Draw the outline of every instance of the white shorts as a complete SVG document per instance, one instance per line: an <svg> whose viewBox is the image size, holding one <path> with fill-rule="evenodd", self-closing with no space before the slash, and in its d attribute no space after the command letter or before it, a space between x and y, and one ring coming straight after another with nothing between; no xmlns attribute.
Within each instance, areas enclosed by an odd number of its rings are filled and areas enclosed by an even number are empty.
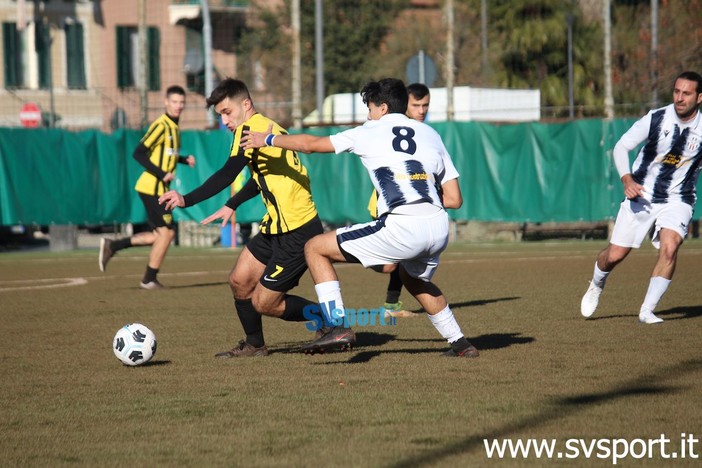
<svg viewBox="0 0 702 468"><path fill-rule="evenodd" d="M421 216L414 215L390 214L372 222L354 225L336 230L337 241L342 252L348 260L352 260L349 255L358 260L365 267L400 263L410 276L429 282L438 267L440 254L448 244L449 221L447 213L440 209L434 213Z"/></svg>
<svg viewBox="0 0 702 468"><path fill-rule="evenodd" d="M662 228L676 231L684 240L687 234L689 224L693 214L693 208L689 204L679 201L663 203L651 203L640 197L635 200L625 200L621 203L610 241L612 244L623 247L639 248L641 244L655 222L655 228L652 243L656 248L660 248L659 233Z"/></svg>

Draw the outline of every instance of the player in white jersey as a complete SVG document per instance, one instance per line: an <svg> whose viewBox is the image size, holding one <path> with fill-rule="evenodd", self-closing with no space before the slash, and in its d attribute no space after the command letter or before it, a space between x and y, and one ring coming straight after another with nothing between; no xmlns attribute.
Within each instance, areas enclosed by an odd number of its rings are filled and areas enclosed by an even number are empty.
<svg viewBox="0 0 702 468"><path fill-rule="evenodd" d="M413 83L407 86L408 102L406 116L423 123L427 117L430 101L430 90L425 84L419 83ZM385 301L383 307L385 310L384 314L385 318L405 316L412 313L403 310L403 304L400 300L402 285L399 269L395 269L390 275L386 292ZM373 219L377 219L378 215L377 207L378 195L374 188L369 201L368 208L370 214Z"/></svg>
<svg viewBox="0 0 702 468"><path fill-rule="evenodd" d="M593 316L608 275L628 255L632 248L638 248L654 224L653 245L660 250L658 259L653 269L647 293L639 313L639 321L648 325L664 321L652 313L670 284L675 268L678 251L686 235L696 201L696 184L702 164L702 114L698 111L702 101L702 75L687 70L674 80L673 103L665 107L652 110L632 126L615 145L613 156L615 165L623 183L626 198L621 204L608 247L598 255L590 285L581 302L581 314L586 317ZM644 141L631 170L630 171L628 153Z"/></svg>
<svg viewBox="0 0 702 468"><path fill-rule="evenodd" d="M301 134L275 136L252 132L242 141L247 149L269 145L309 153L352 152L358 155L366 168L379 195L377 220L348 227L316 236L306 243L305 255L327 325L318 338L303 348L311 353L355 344L354 330L343 326L344 307L338 278L333 266L334 262L359 263L387 274L399 266L403 284L428 313L430 321L452 347L445 355L460 357L477 357L479 353L464 337L443 294L431 281L439 262L439 255L447 247L449 221L445 208L459 208L463 201L457 179L458 174L438 133L430 127L405 116L408 98L404 83L397 79L389 78L367 84L360 93L369 109L369 120L364 125L326 137Z"/></svg>

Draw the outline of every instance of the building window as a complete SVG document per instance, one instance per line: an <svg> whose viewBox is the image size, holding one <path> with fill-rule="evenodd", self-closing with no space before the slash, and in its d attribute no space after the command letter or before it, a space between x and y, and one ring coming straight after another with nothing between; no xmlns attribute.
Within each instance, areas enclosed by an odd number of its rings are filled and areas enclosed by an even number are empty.
<svg viewBox="0 0 702 468"><path fill-rule="evenodd" d="M66 51L67 77L67 87L70 89L86 89L86 84L84 54L84 47L83 26L79 23L65 24Z"/></svg>
<svg viewBox="0 0 702 468"><path fill-rule="evenodd" d="M147 44L148 78L148 89L152 91L157 91L161 89L160 76L160 37L159 30L154 27L149 27L147 33Z"/></svg>
<svg viewBox="0 0 702 468"><path fill-rule="evenodd" d="M48 89L52 87L51 62L51 37L50 28L47 24L40 22L36 22L34 32L34 40L37 57L38 75L38 85L39 89Z"/></svg>
<svg viewBox="0 0 702 468"><path fill-rule="evenodd" d="M116 32L117 36L117 87L122 88L136 87L137 83L137 77L139 66L138 41L138 28L134 26L117 26ZM158 29L150 26L147 30L147 86L150 91L158 91L160 88L160 37Z"/></svg>
<svg viewBox="0 0 702 468"><path fill-rule="evenodd" d="M186 73L186 85L189 91L198 92L196 93L205 94L205 78L204 55L204 47L201 29L190 27L186 27L186 52L184 60L184 69Z"/></svg>
<svg viewBox="0 0 702 468"><path fill-rule="evenodd" d="M24 57L23 48L23 35L17 29L16 23L3 22L2 26L4 61L4 83L6 88L16 88L24 86L24 82L23 63L22 58Z"/></svg>

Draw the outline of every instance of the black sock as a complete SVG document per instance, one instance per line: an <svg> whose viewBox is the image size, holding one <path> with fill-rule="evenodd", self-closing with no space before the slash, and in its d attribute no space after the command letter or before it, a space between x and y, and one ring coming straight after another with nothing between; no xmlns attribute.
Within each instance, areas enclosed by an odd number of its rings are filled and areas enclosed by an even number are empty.
<svg viewBox="0 0 702 468"><path fill-rule="evenodd" d="M145 284L149 283L156 280L159 269L154 269L150 267L147 265L146 271L143 278L142 282Z"/></svg>
<svg viewBox="0 0 702 468"><path fill-rule="evenodd" d="M386 296L386 302L392 304L399 302L399 298L401 293L402 287L402 282L399 274L399 270L395 269L390 275L390 279L388 285Z"/></svg>
<svg viewBox="0 0 702 468"><path fill-rule="evenodd" d="M285 321L302 322L311 320L310 315L319 316L321 317L321 311L316 302L313 302L301 297L293 295L287 295L285 299L285 310L283 314L280 318ZM308 307L310 306L318 306L316 307Z"/></svg>
<svg viewBox="0 0 702 468"><path fill-rule="evenodd" d="M452 343L450 343L451 347L455 353L459 353L465 350L471 346L471 345L463 335L461 338L456 341Z"/></svg>
<svg viewBox="0 0 702 468"><path fill-rule="evenodd" d="M251 299L241 300L235 299L235 305L238 316L246 336L246 342L252 346L259 348L265 345L263 334L262 325L262 317L253 307Z"/></svg>
<svg viewBox="0 0 702 468"><path fill-rule="evenodd" d="M128 248L132 246L131 239L130 237L126 237L121 239L115 240L110 243L110 249L114 252L116 252L123 249Z"/></svg>

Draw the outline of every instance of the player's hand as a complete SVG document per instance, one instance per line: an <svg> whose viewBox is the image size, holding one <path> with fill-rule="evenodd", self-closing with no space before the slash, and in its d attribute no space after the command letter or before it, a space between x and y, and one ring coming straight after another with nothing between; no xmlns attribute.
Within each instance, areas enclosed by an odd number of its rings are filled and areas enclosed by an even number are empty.
<svg viewBox="0 0 702 468"><path fill-rule="evenodd" d="M272 133L273 124L269 124L267 132L255 132L248 130L244 130L241 138L240 145L245 149L260 148L266 146L265 140L266 136Z"/></svg>
<svg viewBox="0 0 702 468"><path fill-rule="evenodd" d="M193 155L189 155L188 157L187 155L186 161L189 166L190 167L194 167L196 163L196 160L194 156Z"/></svg>
<svg viewBox="0 0 702 468"><path fill-rule="evenodd" d="M163 194L159 199L159 204L163 205L165 202L165 208L168 210L172 210L176 207L184 207L184 199L182 195L175 191L171 190Z"/></svg>
<svg viewBox="0 0 702 468"><path fill-rule="evenodd" d="M234 210L229 207L225 205L218 210L214 213L201 221L200 224L208 224L217 219L222 219L221 227L225 227L234 213Z"/></svg>
<svg viewBox="0 0 702 468"><path fill-rule="evenodd" d="M170 172L167 172L163 179L163 182L168 183L174 180L175 178L174 173Z"/></svg>
<svg viewBox="0 0 702 468"><path fill-rule="evenodd" d="M624 193L627 199L633 200L639 197L645 197L645 187L635 182L631 174L627 174L622 177L622 181L624 185Z"/></svg>

